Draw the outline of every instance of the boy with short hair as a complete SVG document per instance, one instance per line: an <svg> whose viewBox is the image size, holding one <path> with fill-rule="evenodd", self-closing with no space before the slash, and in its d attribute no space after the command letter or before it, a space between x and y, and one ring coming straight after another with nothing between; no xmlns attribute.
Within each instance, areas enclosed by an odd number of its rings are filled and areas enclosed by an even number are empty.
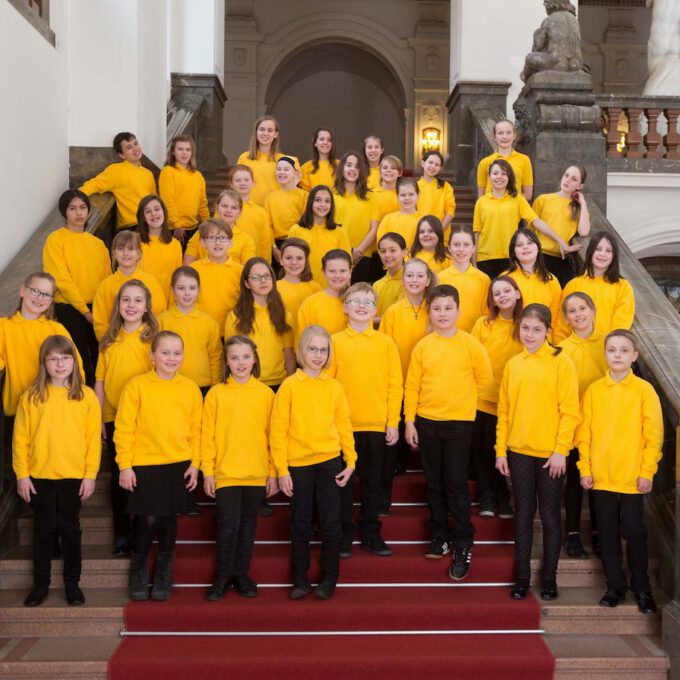
<svg viewBox="0 0 680 680"><path fill-rule="evenodd" d="M468 573L471 561L474 530L471 520L471 505L467 478L473 425L476 414L478 392L490 384L493 376L491 362L484 346L470 334L457 328L456 323L460 313L458 291L451 285L439 285L434 288L429 297L429 314L433 331L418 342L412 353L405 386L404 407L407 444L419 447L426 480L428 504L430 508L432 539L425 558L439 559L449 552L448 511L454 518L453 546L455 554L448 575L454 580L462 580Z"/></svg>
<svg viewBox="0 0 680 680"><path fill-rule="evenodd" d="M605 337L605 353L608 369L604 377L592 383L584 394L581 407L582 421L576 431L575 444L579 452L578 466L583 488L593 490L607 590L599 602L600 606L615 607L623 601L628 587L622 564L621 536L626 539L628 564L632 575L631 583L640 611L645 614L656 613L656 605L651 590L648 573L647 535L643 518L644 495L651 491L653 478L662 455L663 423L660 401L654 389L649 383L633 374L631 368L638 355L634 334L618 328Z"/></svg>
<svg viewBox="0 0 680 680"><path fill-rule="evenodd" d="M382 497L381 476L386 446L397 442L403 389L403 382L399 352L392 338L373 329L373 322L377 309L377 296L370 284L363 282L352 285L343 296L343 309L349 320L348 327L332 336L333 348L328 372L344 387L348 400L356 450L358 455L357 472L361 480L360 532L363 549L380 556L388 556L393 553L380 534L381 524L378 518ZM354 526L352 522L354 474L342 491L341 515L343 534L339 557L350 557Z"/></svg>
<svg viewBox="0 0 680 680"><path fill-rule="evenodd" d="M201 246L207 250L207 257L193 262L189 265L199 273L201 283L201 287L197 304L198 308L213 317L218 324L221 333L224 333L225 324L228 313L235 307L240 292L240 279L243 266L227 256L231 245L232 233L231 229L224 221L217 219L209 219L200 224L198 228Z"/></svg>
<svg viewBox="0 0 680 680"><path fill-rule="evenodd" d="M151 171L141 165L143 151L135 135L129 132L120 132L114 137L113 148L120 158L122 162L116 162L109 165L98 175L84 183L79 189L89 196L96 193L112 192L116 201L117 210L116 217L116 231L137 225L137 211L140 201L143 197L157 193L155 178Z"/></svg>

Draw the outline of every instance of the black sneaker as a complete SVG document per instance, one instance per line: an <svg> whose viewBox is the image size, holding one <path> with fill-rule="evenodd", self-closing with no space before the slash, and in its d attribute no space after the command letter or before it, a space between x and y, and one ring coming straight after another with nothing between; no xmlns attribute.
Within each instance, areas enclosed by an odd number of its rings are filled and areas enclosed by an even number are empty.
<svg viewBox="0 0 680 680"><path fill-rule="evenodd" d="M436 539L432 539L424 556L428 559L440 559L449 553L451 549L449 544L446 540Z"/></svg>
<svg viewBox="0 0 680 680"><path fill-rule="evenodd" d="M341 541L339 550L338 555L341 559L346 559L351 557L352 553L352 543L353 535L343 536Z"/></svg>
<svg viewBox="0 0 680 680"><path fill-rule="evenodd" d="M450 578L457 581L463 580L467 575L469 571L471 562L472 554L471 548L462 548L460 549L456 549L449 571Z"/></svg>
<svg viewBox="0 0 680 680"><path fill-rule="evenodd" d="M371 552L376 555L381 556L392 556L392 550L380 536L372 536L362 541L361 545L362 549Z"/></svg>
<svg viewBox="0 0 680 680"><path fill-rule="evenodd" d="M493 495L489 493L483 493L480 499L480 507L479 516L482 517L491 518L496 516L496 513Z"/></svg>
<svg viewBox="0 0 680 680"><path fill-rule="evenodd" d="M497 500L498 517L502 519L510 519L514 518L514 510L508 498L502 498Z"/></svg>

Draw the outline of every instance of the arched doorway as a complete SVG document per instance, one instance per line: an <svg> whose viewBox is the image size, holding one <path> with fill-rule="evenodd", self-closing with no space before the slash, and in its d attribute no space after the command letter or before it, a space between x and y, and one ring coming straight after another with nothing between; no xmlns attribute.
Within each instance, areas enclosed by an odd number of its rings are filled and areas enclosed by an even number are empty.
<svg viewBox="0 0 680 680"><path fill-rule="evenodd" d="M315 128L326 125L332 128L336 133L338 155L350 148L359 149L365 136L374 132L382 137L387 152L404 158L405 129L404 112L406 105L403 88L390 68L381 60L363 48L349 44L336 42L312 45L296 52L278 66L269 82L265 97L266 110L278 119L282 129L284 151L298 155L303 162L311 157L311 139Z"/></svg>

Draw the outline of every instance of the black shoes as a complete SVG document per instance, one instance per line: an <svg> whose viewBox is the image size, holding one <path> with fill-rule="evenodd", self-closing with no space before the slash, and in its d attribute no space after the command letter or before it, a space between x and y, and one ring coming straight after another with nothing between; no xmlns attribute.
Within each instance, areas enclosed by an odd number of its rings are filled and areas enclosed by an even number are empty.
<svg viewBox="0 0 680 680"><path fill-rule="evenodd" d="M648 592L641 592L639 593L635 593L635 597L637 602L639 611L643 614L653 614L657 612L657 607L652 593Z"/></svg>
<svg viewBox="0 0 680 680"><path fill-rule="evenodd" d="M540 592L540 598L545 601L552 601L557 599L558 595L558 591L556 585L550 585L552 586L543 587Z"/></svg>
<svg viewBox="0 0 680 680"><path fill-rule="evenodd" d="M459 581L464 579L467 575L469 571L472 557L472 552L471 548L461 548L459 549L455 549L454 556L449 571L449 577L453 580Z"/></svg>
<svg viewBox="0 0 680 680"><path fill-rule="evenodd" d="M329 600L332 596L335 589L335 585L321 583L314 589L314 594L319 598L323 600Z"/></svg>
<svg viewBox="0 0 680 680"><path fill-rule="evenodd" d="M424 556L428 559L440 559L451 552L450 544L447 541L435 538L431 540L428 548Z"/></svg>
<svg viewBox="0 0 680 680"><path fill-rule="evenodd" d="M242 576L237 576L232 579L232 584L237 593L242 597L249 598L253 598L257 596L257 585L248 575L240 575Z"/></svg>
<svg viewBox="0 0 680 680"><path fill-rule="evenodd" d="M565 552L569 557L579 559L586 559L589 557L581 542L580 535L578 534L570 534L563 548Z"/></svg>
<svg viewBox="0 0 680 680"><path fill-rule="evenodd" d="M304 584L296 585L295 584L290 594L290 599L296 600L301 599L307 596L311 591L311 585L308 583Z"/></svg>
<svg viewBox="0 0 680 680"><path fill-rule="evenodd" d="M493 493L487 492L483 493L480 499L480 506L479 517L492 518L496 516L496 511Z"/></svg>
<svg viewBox="0 0 680 680"><path fill-rule="evenodd" d="M514 584L516 585L511 589L509 594L511 599L518 600L523 600L526 598L529 588L530 587L518 584Z"/></svg>
<svg viewBox="0 0 680 680"><path fill-rule="evenodd" d="M126 537L117 537L114 545L113 556L118 557L129 557L131 554L131 548L129 539Z"/></svg>
<svg viewBox="0 0 680 680"><path fill-rule="evenodd" d="M65 595L68 605L73 606L79 606L85 604L85 597L82 591L79 587L78 583L70 582L65 582Z"/></svg>
<svg viewBox="0 0 680 680"><path fill-rule="evenodd" d="M361 549L371 552L376 555L381 556L392 556L392 550L380 536L372 536L362 541L361 545Z"/></svg>
<svg viewBox="0 0 680 680"><path fill-rule="evenodd" d="M40 605L47 597L49 593L49 585L41 585L33 587L33 589L24 600L24 605L28 607L35 607Z"/></svg>
<svg viewBox="0 0 680 680"><path fill-rule="evenodd" d="M352 554L352 543L353 535L346 535L342 537L338 554L339 558L344 559L350 558Z"/></svg>
<svg viewBox="0 0 680 680"><path fill-rule="evenodd" d="M216 578L214 583L206 590L205 597L206 601L217 601L221 599L225 596L231 585L229 578Z"/></svg>
<svg viewBox="0 0 680 680"><path fill-rule="evenodd" d="M497 507L498 517L502 519L510 519L514 518L514 510L508 498L498 498L497 501Z"/></svg>
<svg viewBox="0 0 680 680"><path fill-rule="evenodd" d="M602 597L599 602L599 606L613 608L617 606L624 601L626 596L624 592L618 591L613 589L608 589Z"/></svg>

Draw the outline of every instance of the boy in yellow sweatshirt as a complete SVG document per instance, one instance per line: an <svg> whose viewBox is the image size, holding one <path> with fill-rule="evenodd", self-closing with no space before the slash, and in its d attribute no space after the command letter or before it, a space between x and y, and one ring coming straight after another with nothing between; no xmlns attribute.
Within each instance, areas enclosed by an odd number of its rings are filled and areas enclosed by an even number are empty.
<svg viewBox="0 0 680 680"><path fill-rule="evenodd" d="M640 611L645 614L657 612L648 576L647 535L644 523L644 496L652 490L652 481L662 455L663 424L660 400L650 384L633 374L631 368L638 355L634 336L630 331L618 329L609 333L605 340L605 354L609 371L604 377L592 383L583 396L581 423L576 432L575 442L579 452L579 466L582 487L593 490L600 535L603 565L607 581L607 590L599 602L600 606L615 607L626 598L627 583L622 564L621 536L626 540L627 561L632 575L631 583Z"/></svg>
<svg viewBox="0 0 680 680"><path fill-rule="evenodd" d="M483 345L468 333L457 328L456 323L460 313L458 292L452 285L435 286L429 296L429 314L433 331L417 343L411 356L404 392L405 439L412 446L419 446L426 480L428 504L430 508L432 540L424 557L438 560L450 551L449 541L448 512L454 516L454 556L448 575L453 579L462 580L467 574L471 563L474 528L471 521L471 503L467 481L473 426L476 414L478 393L492 382L493 374L490 359Z"/></svg>
<svg viewBox="0 0 680 680"><path fill-rule="evenodd" d="M378 516L382 500L381 474L385 456L385 445L391 446L397 443L403 388L403 381L399 353L395 343L389 336L373 329L373 321L377 308L377 296L369 283L362 282L352 285L344 295L343 308L350 321L346 329L332 336L333 349L329 374L336 378L344 388L347 395L358 458L358 474L361 478L361 492L360 531L363 549L380 556L389 556L392 552L380 535L381 526ZM340 557L349 557L355 528L352 522L354 475L341 492L341 516L343 536L340 548Z"/></svg>

